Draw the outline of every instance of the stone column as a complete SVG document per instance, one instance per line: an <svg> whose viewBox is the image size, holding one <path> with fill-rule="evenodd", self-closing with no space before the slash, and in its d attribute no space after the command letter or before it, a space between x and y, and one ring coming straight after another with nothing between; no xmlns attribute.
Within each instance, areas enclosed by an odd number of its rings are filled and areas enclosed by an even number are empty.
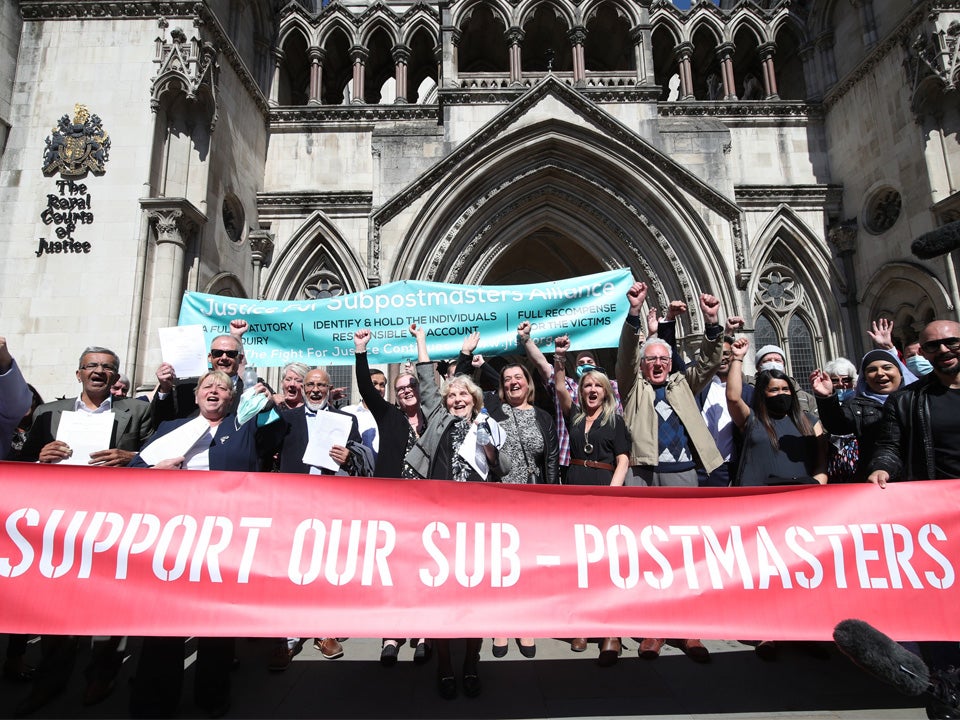
<svg viewBox="0 0 960 720"><path fill-rule="evenodd" d="M353 96L350 101L355 104L363 104L365 95L364 87L365 73L365 62L369 55L367 49L361 46L355 46L350 49L350 55L353 62Z"/></svg>
<svg viewBox="0 0 960 720"><path fill-rule="evenodd" d="M692 43L684 42L677 46L674 51L678 62L678 70L681 82L680 95L680 100L691 100L695 99L692 79L691 60L693 49Z"/></svg>
<svg viewBox="0 0 960 720"><path fill-rule="evenodd" d="M823 88L826 89L837 82L837 73L833 49L834 43L834 36L832 32L825 32L818 36L815 41L816 46L820 53L821 75L824 79L824 83Z"/></svg>
<svg viewBox="0 0 960 720"><path fill-rule="evenodd" d="M820 79L816 71L815 54L815 46L812 44L807 44L800 49L799 56L801 60L806 88L806 100L812 100L817 99L821 96L822 90L819 84Z"/></svg>
<svg viewBox="0 0 960 720"><path fill-rule="evenodd" d="M859 10L862 33L862 40L865 49L870 49L877 43L877 29L872 0L850 0L851 4Z"/></svg>
<svg viewBox="0 0 960 720"><path fill-rule="evenodd" d="M188 245L206 222L206 217L186 198L141 198L140 203L153 227L156 245L152 265L147 268L153 285L151 312L152 327L147 330L154 333L157 328L176 324L185 287Z"/></svg>
<svg viewBox="0 0 960 720"><path fill-rule="evenodd" d="M521 28L515 27L508 29L506 34L509 45L510 77L510 85L520 85L522 72L521 44L524 37L524 32Z"/></svg>
<svg viewBox="0 0 960 720"><path fill-rule="evenodd" d="M856 275L853 260L857 245L858 224L856 219L851 219L831 225L828 229L828 241L835 248L836 252L842 263L846 287L846 300L845 305L847 310L849 326L852 330L851 334L854 344L854 357L862 357L864 353L863 343L859 327Z"/></svg>
<svg viewBox="0 0 960 720"><path fill-rule="evenodd" d="M411 55L411 51L409 47L399 45L392 48L392 57L395 63L395 77L396 93L395 102L401 104L407 102L407 69L409 60Z"/></svg>
<svg viewBox="0 0 960 720"><path fill-rule="evenodd" d="M308 52L310 63L309 104L322 104L322 65L325 58L325 50L318 47L309 47Z"/></svg>
<svg viewBox="0 0 960 720"><path fill-rule="evenodd" d="M716 52L720 60L721 76L723 87L723 100L728 101L737 101L736 87L733 64L733 56L735 47L732 43L726 42L717 47Z"/></svg>
<svg viewBox="0 0 960 720"><path fill-rule="evenodd" d="M572 46L573 76L574 86L581 87L585 85L585 64L584 43L586 36L586 29L582 26L576 26L569 31L567 36L570 41Z"/></svg>
<svg viewBox="0 0 960 720"><path fill-rule="evenodd" d="M271 51L273 59L273 78L271 83L268 104L274 107L279 106L279 95L280 73L281 64L284 58L284 53L280 48L275 48Z"/></svg>
<svg viewBox="0 0 960 720"><path fill-rule="evenodd" d="M263 296L261 289L261 271L269 257L274 247L274 235L269 232L269 223L261 225L261 230L254 230L249 233L251 252L251 262L254 274L252 292L256 298L262 300Z"/></svg>
<svg viewBox="0 0 960 720"><path fill-rule="evenodd" d="M639 24L630 30L629 37L634 47L635 62L637 70L637 83L643 85L656 85L652 53L652 24Z"/></svg>
<svg viewBox="0 0 960 720"><path fill-rule="evenodd" d="M774 43L766 43L757 48L762 60L763 76L763 81L765 93L764 100L775 99L779 99L776 81L774 63L773 58L776 51L776 47Z"/></svg>

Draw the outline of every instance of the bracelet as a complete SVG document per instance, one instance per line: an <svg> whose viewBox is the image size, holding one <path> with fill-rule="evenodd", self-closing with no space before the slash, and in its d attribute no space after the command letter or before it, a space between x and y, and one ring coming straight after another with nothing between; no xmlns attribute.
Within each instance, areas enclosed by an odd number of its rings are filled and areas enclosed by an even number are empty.
<svg viewBox="0 0 960 720"><path fill-rule="evenodd" d="M741 362L743 361L742 358L733 358L729 361L730 363L735 362Z"/></svg>

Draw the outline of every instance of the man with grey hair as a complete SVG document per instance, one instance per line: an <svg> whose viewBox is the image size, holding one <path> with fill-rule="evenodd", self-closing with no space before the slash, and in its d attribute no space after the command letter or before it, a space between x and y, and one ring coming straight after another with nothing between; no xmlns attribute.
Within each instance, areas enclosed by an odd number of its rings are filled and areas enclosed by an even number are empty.
<svg viewBox="0 0 960 720"><path fill-rule="evenodd" d="M699 296L706 327L696 362L682 371L672 369L672 347L660 338L649 339L638 348L637 335L641 328L640 311L648 290L645 283L635 282L627 293L629 309L620 337L616 370L624 411L624 418L630 430L632 444L630 460L634 476L645 485L698 487L697 462L709 473L723 464L723 458L700 413L695 396L709 381L721 363L723 327L718 324L719 299L706 293ZM673 640L694 662L709 662L709 652L699 639ZM638 651L641 658L651 659L657 658L666 640L662 638L643 638ZM628 478L627 483L640 484Z"/></svg>
<svg viewBox="0 0 960 720"><path fill-rule="evenodd" d="M129 398L113 398L111 388L118 379L120 360L116 353L104 347L92 346L81 352L76 373L81 389L79 396L40 405L34 412L31 429L23 447L20 460L47 463L58 463L73 457L73 450L68 443L57 438L63 413L73 412L80 418L105 413L112 413L113 417L109 447L91 453L85 464L107 467L126 466L152 433L151 406L147 403ZM75 636L46 636L42 637L42 659L30 694L17 706L16 713L20 717L34 711L62 692L68 684L77 653L79 638ZM87 685L82 699L85 705L97 703L111 693L122 664L121 637L99 638L94 645L94 653L87 671Z"/></svg>

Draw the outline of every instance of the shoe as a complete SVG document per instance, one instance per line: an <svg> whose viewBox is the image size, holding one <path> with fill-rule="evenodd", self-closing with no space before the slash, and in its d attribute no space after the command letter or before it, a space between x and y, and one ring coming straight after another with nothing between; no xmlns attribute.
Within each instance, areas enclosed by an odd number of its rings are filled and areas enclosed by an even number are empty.
<svg viewBox="0 0 960 720"><path fill-rule="evenodd" d="M314 641L314 646L325 659L336 659L344 655L343 647L336 638L316 638Z"/></svg>
<svg viewBox="0 0 960 720"><path fill-rule="evenodd" d="M438 690L441 697L448 700L451 700L455 698L457 694L457 687L455 678L451 675L438 675Z"/></svg>
<svg viewBox="0 0 960 720"><path fill-rule="evenodd" d="M587 649L587 638L573 638L570 642L570 647L572 652L578 653L583 652Z"/></svg>
<svg viewBox="0 0 960 720"><path fill-rule="evenodd" d="M30 693L22 700L17 704L14 710L14 717L25 717L33 713L49 703L62 693L63 689L55 690L34 686Z"/></svg>
<svg viewBox="0 0 960 720"><path fill-rule="evenodd" d="M708 650L699 639L687 639L681 641L680 648L692 661L699 663L708 663L710 660L710 654Z"/></svg>
<svg viewBox="0 0 960 720"><path fill-rule="evenodd" d="M465 674L463 677L463 691L465 696L473 698L479 696L482 690L482 686L479 677L475 672L471 674Z"/></svg>
<svg viewBox="0 0 960 720"><path fill-rule="evenodd" d="M227 697L215 699L210 699L202 701L196 700L196 704L204 711L209 718L219 718L224 716L231 710L231 701L228 695Z"/></svg>
<svg viewBox="0 0 960 720"><path fill-rule="evenodd" d="M607 637L602 640L601 647L597 662L602 667L608 667L613 665L617 662L622 649L621 638L613 637Z"/></svg>
<svg viewBox="0 0 960 720"><path fill-rule="evenodd" d="M3 670L3 678L9 681L19 683L25 683L33 680L35 673L35 668L20 660L11 661L9 660L4 663Z"/></svg>
<svg viewBox="0 0 960 720"><path fill-rule="evenodd" d="M430 659L432 655L432 646L425 641L417 643L413 659L415 664L420 665L427 663Z"/></svg>
<svg viewBox="0 0 960 720"><path fill-rule="evenodd" d="M509 648L508 641L501 645L496 643L494 639L494 641L492 641L491 650L493 657L498 658L502 658L506 656L508 652Z"/></svg>
<svg viewBox="0 0 960 720"><path fill-rule="evenodd" d="M398 659L399 647L397 643L384 643L381 650L380 659L381 666L389 667L395 665Z"/></svg>
<svg viewBox="0 0 960 720"><path fill-rule="evenodd" d="M302 641L289 648L285 640L279 642L274 648L267 666L269 671L274 672L281 672L286 670L290 665L294 657L302 651Z"/></svg>
<svg viewBox="0 0 960 720"><path fill-rule="evenodd" d="M534 658L536 655L536 650L537 650L535 642L531 645L524 645L519 638L516 641L520 652L523 657L528 658Z"/></svg>
<svg viewBox="0 0 960 720"><path fill-rule="evenodd" d="M774 641L761 641L755 647L755 652L758 657L765 661L772 661L776 659L778 652L778 647Z"/></svg>
<svg viewBox="0 0 960 720"><path fill-rule="evenodd" d="M82 702L84 706L90 706L98 704L110 696L115 687L115 677L110 678L96 677L87 683L82 698Z"/></svg>
<svg viewBox="0 0 960 720"><path fill-rule="evenodd" d="M665 639L653 638L643 638L638 648L638 656L643 659L652 660L658 658L665 643Z"/></svg>

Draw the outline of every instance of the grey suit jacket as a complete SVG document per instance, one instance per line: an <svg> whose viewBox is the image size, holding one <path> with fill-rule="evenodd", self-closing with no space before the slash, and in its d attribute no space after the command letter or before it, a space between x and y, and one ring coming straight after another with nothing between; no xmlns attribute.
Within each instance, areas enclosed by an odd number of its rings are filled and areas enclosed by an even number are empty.
<svg viewBox="0 0 960 720"><path fill-rule="evenodd" d="M150 404L140 400L125 398L112 401L114 420L110 447L102 449L119 449L136 452L147 441L152 431ZM76 398L69 398L40 405L34 412L32 426L21 453L20 461L37 461L41 448L55 439L63 411L74 411Z"/></svg>

